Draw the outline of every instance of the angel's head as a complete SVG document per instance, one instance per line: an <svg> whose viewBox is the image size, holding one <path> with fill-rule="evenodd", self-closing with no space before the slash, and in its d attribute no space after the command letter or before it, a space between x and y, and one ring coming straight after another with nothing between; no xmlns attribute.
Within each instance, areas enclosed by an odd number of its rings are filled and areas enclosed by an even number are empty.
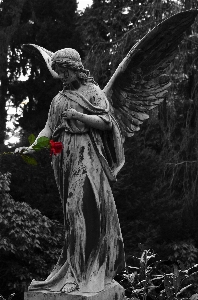
<svg viewBox="0 0 198 300"><path fill-rule="evenodd" d="M52 60L52 64L51 66L52 68L66 84L68 84L72 82L78 81L83 84L86 82L89 76L89 71L85 69L81 61L81 59L79 53L75 50L71 48L66 48L59 50L54 53L51 59Z"/></svg>

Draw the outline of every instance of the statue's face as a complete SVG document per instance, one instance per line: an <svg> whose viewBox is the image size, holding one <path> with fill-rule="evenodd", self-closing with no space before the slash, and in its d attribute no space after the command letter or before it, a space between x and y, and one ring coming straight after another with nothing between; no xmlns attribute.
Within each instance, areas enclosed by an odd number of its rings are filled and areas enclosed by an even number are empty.
<svg viewBox="0 0 198 300"><path fill-rule="evenodd" d="M67 83L71 83L71 82L76 80L77 78L76 74L73 70L69 69L66 68L59 65L56 65L55 67L55 71L58 73L59 77L59 78L64 79L65 82Z"/></svg>

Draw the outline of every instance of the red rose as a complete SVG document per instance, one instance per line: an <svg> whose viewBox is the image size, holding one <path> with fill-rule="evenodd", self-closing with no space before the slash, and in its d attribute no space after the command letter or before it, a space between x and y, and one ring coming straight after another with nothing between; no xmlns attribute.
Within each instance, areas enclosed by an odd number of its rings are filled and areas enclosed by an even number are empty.
<svg viewBox="0 0 198 300"><path fill-rule="evenodd" d="M62 142L55 142L52 140L50 140L50 155L54 154L55 155L62 152L63 148L63 146Z"/></svg>

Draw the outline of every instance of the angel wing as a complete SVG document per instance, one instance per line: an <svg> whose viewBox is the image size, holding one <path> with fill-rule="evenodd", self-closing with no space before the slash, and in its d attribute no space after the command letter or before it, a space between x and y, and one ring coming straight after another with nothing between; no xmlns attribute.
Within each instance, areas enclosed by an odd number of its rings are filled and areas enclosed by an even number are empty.
<svg viewBox="0 0 198 300"><path fill-rule="evenodd" d="M33 44L24 44L23 47L23 49L27 50L29 52L35 54L39 59L38 55L41 54L44 59L45 62L51 74L54 78L59 78L59 75L53 70L51 66L52 62L51 60L52 56L54 53L40 46ZM38 50L37 52L35 49L35 47ZM41 59L41 62L43 62L43 59Z"/></svg>
<svg viewBox="0 0 198 300"><path fill-rule="evenodd" d="M141 125L145 119L149 118L147 112L155 107L164 100L168 88L171 84L168 76L164 72L173 59L177 51L179 43L181 42L184 33L193 23L198 13L197 9L180 13L179 13L167 19L158 25L141 39L138 43L134 45L120 64L111 78L103 90L109 100L111 111L119 123L124 136L131 136L140 129L139 125Z"/></svg>

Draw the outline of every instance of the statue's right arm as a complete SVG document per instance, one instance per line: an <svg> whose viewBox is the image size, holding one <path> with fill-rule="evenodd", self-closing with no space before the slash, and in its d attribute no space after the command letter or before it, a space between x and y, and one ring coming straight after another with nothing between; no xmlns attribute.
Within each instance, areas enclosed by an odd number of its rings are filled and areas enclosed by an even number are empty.
<svg viewBox="0 0 198 300"><path fill-rule="evenodd" d="M47 121L45 126L44 128L39 134L33 144L28 147L22 147L16 148L14 153L18 153L29 154L34 152L35 150L31 148L35 145L36 145L38 138L43 137L44 137L44 136L49 138L50 140L52 133L52 132L49 126L48 121Z"/></svg>

